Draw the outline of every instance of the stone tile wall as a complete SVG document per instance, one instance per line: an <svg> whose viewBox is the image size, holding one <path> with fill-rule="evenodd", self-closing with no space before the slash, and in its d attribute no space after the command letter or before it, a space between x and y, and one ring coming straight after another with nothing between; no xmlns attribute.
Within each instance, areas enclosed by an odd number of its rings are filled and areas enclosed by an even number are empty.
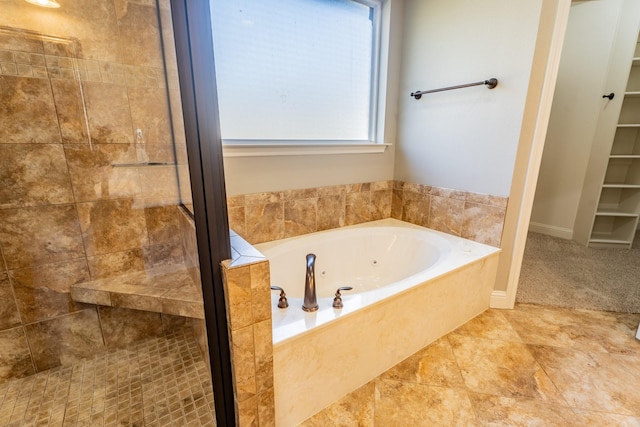
<svg viewBox="0 0 640 427"><path fill-rule="evenodd" d="M279 239L391 217L494 246L499 248L508 198L396 181L381 181L377 182L241 195L228 198L228 207L230 227L252 244Z"/></svg>
<svg viewBox="0 0 640 427"><path fill-rule="evenodd" d="M0 381L25 375L94 354L97 349L126 344L139 337L162 333L164 329L183 325L185 320L158 314L73 303L69 294L71 284L183 261L179 218L176 206L179 199L175 165L147 167L113 166L144 161L175 163L167 92L178 87L174 77L167 88L155 2L89 0L81 2L67 2L57 11L46 11L24 2L11 2L3 7L3 20L14 28L0 27L0 206ZM49 19L34 19L34 14L50 14ZM48 32L55 37L43 37L33 32Z"/></svg>
<svg viewBox="0 0 640 427"><path fill-rule="evenodd" d="M241 238L232 232L231 241L233 259L222 263L231 351L237 424L241 426L275 426L273 375L273 354L269 263L265 258Z"/></svg>

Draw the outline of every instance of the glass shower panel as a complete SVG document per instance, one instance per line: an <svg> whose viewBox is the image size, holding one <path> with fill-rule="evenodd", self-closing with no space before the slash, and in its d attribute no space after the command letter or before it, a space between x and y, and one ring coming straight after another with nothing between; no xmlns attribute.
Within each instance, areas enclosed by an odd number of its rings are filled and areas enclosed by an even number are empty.
<svg viewBox="0 0 640 427"><path fill-rule="evenodd" d="M177 87L177 74L171 29L160 26L160 17L170 17L168 2L158 5L155 1L105 0L58 1L59 8L44 8L19 0L4 0L0 17L0 320L0 425L216 425L194 227L189 209L191 197Z"/></svg>

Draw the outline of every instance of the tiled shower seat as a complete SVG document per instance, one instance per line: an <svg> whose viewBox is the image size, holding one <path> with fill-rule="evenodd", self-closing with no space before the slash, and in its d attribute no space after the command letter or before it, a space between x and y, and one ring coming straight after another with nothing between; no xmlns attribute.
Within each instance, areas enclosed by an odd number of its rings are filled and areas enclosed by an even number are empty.
<svg viewBox="0 0 640 427"><path fill-rule="evenodd" d="M73 301L99 305L149 311L194 318L203 319L204 313L201 289L194 281L186 268L180 265L169 265L155 268L77 284L72 286L71 293Z"/></svg>

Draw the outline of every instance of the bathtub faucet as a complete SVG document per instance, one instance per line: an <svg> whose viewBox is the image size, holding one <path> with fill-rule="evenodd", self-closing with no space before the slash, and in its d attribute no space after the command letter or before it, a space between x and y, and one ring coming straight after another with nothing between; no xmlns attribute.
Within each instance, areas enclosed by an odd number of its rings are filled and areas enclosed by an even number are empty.
<svg viewBox="0 0 640 427"><path fill-rule="evenodd" d="M311 312L318 310L318 306L316 293L315 272L315 266L316 254L308 254L306 257L306 272L305 283L304 302L302 308L304 311Z"/></svg>

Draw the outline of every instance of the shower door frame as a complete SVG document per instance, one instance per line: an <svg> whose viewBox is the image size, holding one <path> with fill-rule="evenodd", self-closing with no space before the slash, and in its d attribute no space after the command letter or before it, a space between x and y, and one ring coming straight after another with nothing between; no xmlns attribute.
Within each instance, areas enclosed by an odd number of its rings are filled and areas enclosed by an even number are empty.
<svg viewBox="0 0 640 427"><path fill-rule="evenodd" d="M188 157L204 303L207 334L217 426L236 426L233 389L232 368L223 283L220 263L231 256L221 137L220 132L209 0L171 0L171 6Z"/></svg>

